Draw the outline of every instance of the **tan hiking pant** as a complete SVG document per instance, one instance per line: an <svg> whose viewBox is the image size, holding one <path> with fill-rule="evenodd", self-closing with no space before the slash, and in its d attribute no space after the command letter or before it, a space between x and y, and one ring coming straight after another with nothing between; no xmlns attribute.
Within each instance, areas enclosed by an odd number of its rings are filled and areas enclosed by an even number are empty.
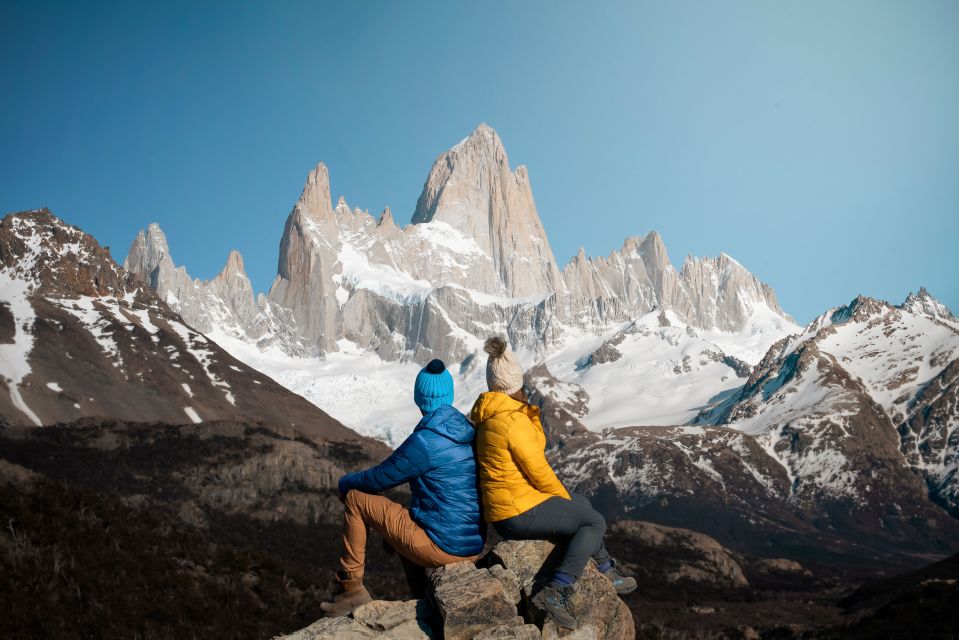
<svg viewBox="0 0 959 640"><path fill-rule="evenodd" d="M441 549L411 517L409 511L401 505L381 496L364 493L354 489L349 491L345 498L345 524L343 534L344 552L340 560L341 567L347 578L361 583L364 572L368 526L380 533L395 551L414 564L423 567L436 567L466 560L475 561L479 556L462 557L451 555Z"/></svg>

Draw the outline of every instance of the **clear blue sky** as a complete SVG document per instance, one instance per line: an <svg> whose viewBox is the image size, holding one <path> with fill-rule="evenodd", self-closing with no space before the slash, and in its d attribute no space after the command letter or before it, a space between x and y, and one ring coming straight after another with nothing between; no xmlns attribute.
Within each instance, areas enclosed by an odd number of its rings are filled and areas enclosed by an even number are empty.
<svg viewBox="0 0 959 640"><path fill-rule="evenodd" d="M434 157L485 121L499 131L513 164L527 164L538 207L561 267L583 244L589 255L605 255L629 236L659 230L678 269L685 254L714 255L726 251L775 288L785 309L802 322L861 293L897 301L922 284L959 313L959 22L959 2L562 2L425 3L421 2L1 2L0 13L0 213L44 206L93 234L121 260L137 230L155 220L167 231L174 259L200 278L215 276L232 247L241 250L257 290L266 290L274 276L282 225L310 168L322 159L330 168L334 194L375 214L388 204L400 223L408 222Z"/></svg>

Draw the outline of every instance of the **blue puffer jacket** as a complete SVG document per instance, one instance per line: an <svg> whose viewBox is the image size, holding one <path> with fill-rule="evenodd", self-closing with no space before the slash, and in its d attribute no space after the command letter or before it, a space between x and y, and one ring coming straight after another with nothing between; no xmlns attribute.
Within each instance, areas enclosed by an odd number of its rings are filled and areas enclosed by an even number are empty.
<svg viewBox="0 0 959 640"><path fill-rule="evenodd" d="M375 494L409 481L412 497L410 510L412 518L438 546L451 555L470 556L482 552L486 528L481 514L477 486L476 464L472 444L474 437L473 427L461 413L450 405L443 405L422 418L410 436L382 463L369 469L344 476L339 480L339 491L344 494L351 489Z"/></svg>

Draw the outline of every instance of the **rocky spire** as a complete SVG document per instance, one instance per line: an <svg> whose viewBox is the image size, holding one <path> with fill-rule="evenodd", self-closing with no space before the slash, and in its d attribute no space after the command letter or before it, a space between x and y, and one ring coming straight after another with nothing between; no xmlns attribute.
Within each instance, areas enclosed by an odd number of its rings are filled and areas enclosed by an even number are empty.
<svg viewBox="0 0 959 640"><path fill-rule="evenodd" d="M172 261L169 257L169 247L165 234L157 223L150 223L146 230L140 230L131 245L123 264L124 269L132 273L141 281L151 285L156 291L156 283L154 279L157 275L156 270L166 259L172 269Z"/></svg>
<svg viewBox="0 0 959 640"><path fill-rule="evenodd" d="M247 277L245 271L242 255L235 249L229 253L227 261L224 267L216 277L222 281L228 281L237 276Z"/></svg>
<svg viewBox="0 0 959 640"><path fill-rule="evenodd" d="M521 166L512 172L502 142L494 130L482 123L471 135L437 158L421 193L412 219L412 223L444 222L475 242L480 250L491 258L506 295L520 297L563 290L564 286L534 202L527 170Z"/></svg>
<svg viewBox="0 0 959 640"><path fill-rule="evenodd" d="M325 164L321 162L309 173L300 197L293 210L300 213L312 221L319 222L333 220L333 210L330 187L329 174Z"/></svg>

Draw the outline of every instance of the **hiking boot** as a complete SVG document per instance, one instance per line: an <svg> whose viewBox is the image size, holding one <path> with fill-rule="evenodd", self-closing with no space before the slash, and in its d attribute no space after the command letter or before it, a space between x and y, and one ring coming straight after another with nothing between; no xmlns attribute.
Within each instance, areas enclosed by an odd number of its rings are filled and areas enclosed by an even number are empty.
<svg viewBox="0 0 959 640"><path fill-rule="evenodd" d="M616 590L618 595L623 595L633 592L637 587L637 581L632 577L624 576L619 570L614 560L610 559L610 566L605 572L601 572L612 584Z"/></svg>
<svg viewBox="0 0 959 640"><path fill-rule="evenodd" d="M365 586L361 585L351 590L335 595L332 602L324 602L319 605L324 613L324 617L336 617L350 614L355 609L361 605L373 600Z"/></svg>
<svg viewBox="0 0 959 640"><path fill-rule="evenodd" d="M532 601L538 607L546 611L559 626L569 629L575 629L577 624L571 609L572 586L556 587L548 584L533 596Z"/></svg>

